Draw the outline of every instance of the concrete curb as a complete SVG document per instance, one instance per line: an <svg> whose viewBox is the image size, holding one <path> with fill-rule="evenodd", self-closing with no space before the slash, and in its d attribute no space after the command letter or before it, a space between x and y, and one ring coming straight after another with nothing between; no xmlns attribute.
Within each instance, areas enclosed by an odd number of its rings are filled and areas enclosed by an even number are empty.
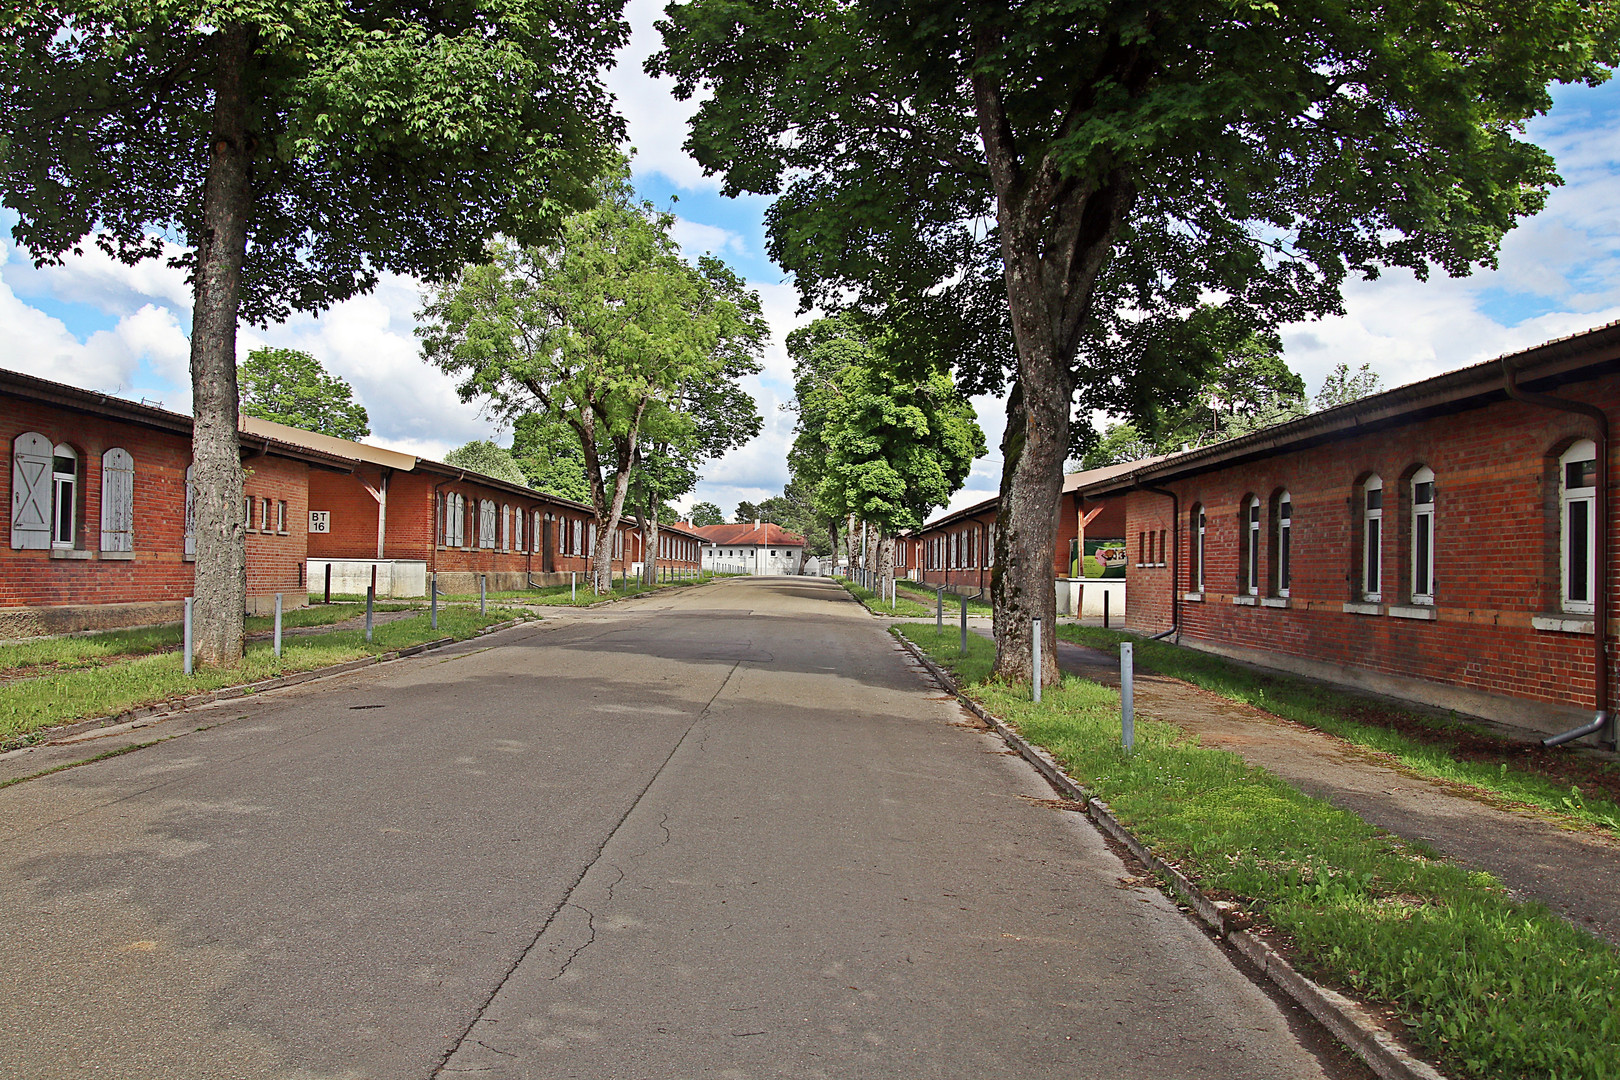
<svg viewBox="0 0 1620 1080"><path fill-rule="evenodd" d="M963 693L953 676L902 635L894 632L894 637L920 662L942 688L953 694L964 707L989 725L1007 744L1038 770L1060 794L1083 805L1088 816L1099 829L1119 842L1167 884L1171 892L1190 909L1196 918L1268 977L1285 995L1304 1008L1384 1080L1447 1080L1431 1065L1413 1056L1382 1028L1365 1006L1304 976L1268 944L1234 924L1225 911L1176 868L1157 856L1118 821L1106 804L1064 772L1046 751L1027 742L1012 728Z"/></svg>
<svg viewBox="0 0 1620 1080"><path fill-rule="evenodd" d="M199 706L260 693L342 674L374 665L416 655L457 643L454 637L446 637L356 660L272 679L222 688L130 710L104 717L78 721L43 730L40 734L51 736L0 753L0 760L43 746L72 745L141 728ZM486 627L464 641L539 620L516 618Z"/></svg>

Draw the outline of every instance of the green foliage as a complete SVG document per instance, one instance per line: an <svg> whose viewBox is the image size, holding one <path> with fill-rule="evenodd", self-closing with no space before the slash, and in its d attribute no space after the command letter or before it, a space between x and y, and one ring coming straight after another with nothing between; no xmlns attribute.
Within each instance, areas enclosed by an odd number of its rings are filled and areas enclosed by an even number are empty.
<svg viewBox="0 0 1620 1080"><path fill-rule="evenodd" d="M525 477L524 483L535 490L587 504L591 497L585 470L584 454L577 433L566 424L546 414L533 412L520 415L513 422L513 442L510 453Z"/></svg>
<svg viewBox="0 0 1620 1080"><path fill-rule="evenodd" d="M705 501L699 501L694 504L691 511L690 522L694 527L701 527L724 524L724 516L719 506L713 503Z"/></svg>
<svg viewBox="0 0 1620 1080"><path fill-rule="evenodd" d="M1379 376L1365 363L1356 371L1352 372L1347 363L1342 362L1324 378L1323 384L1314 400L1315 410L1320 411L1351 403L1381 390Z"/></svg>
<svg viewBox="0 0 1620 1080"><path fill-rule="evenodd" d="M445 454L444 464L464 469L520 486L527 486L527 476L510 451L486 440L474 440Z"/></svg>
<svg viewBox="0 0 1620 1080"><path fill-rule="evenodd" d="M241 314L254 323L280 321L292 310L314 311L372 288L382 271L440 280L481 255L486 238L498 234L533 243L552 235L565 213L590 205L593 179L607 167L623 130L600 75L628 34L617 0L499 0L431 8L389 0L361 5L286 0L265 4L223 0L161 0L135 5L116 0L14 0L0 13L0 198L20 216L12 235L41 261L52 262L87 239L126 262L164 255L193 270L204 235L203 198L214 128L214 81L232 30L245 29L251 45L243 77L251 184ZM164 239L177 239L187 251L176 255Z"/></svg>
<svg viewBox="0 0 1620 1080"><path fill-rule="evenodd" d="M1046 689L1039 707L1030 701L1027 689L986 682L991 660L988 641L959 661L952 634L934 635L932 626L896 628L957 672L973 695L1032 742L1047 749L1071 776L1097 794L1153 851L1179 866L1207 892L1236 900L1261 922L1288 938L1308 969L1373 1001L1391 1004L1413 1038L1449 1072L1489 1080L1519 1080L1526 1077L1620 1077L1612 1040L1620 1014L1620 954L1537 904L1516 902L1492 876L1451 864L1379 831L1354 814L1298 792L1274 776L1225 751L1203 748L1178 728L1137 715L1135 754L1121 753L1118 693L1074 677Z"/></svg>
<svg viewBox="0 0 1620 1080"><path fill-rule="evenodd" d="M1110 424L1100 438L1085 453L1080 462L1081 470L1089 470L1139 460L1156 455L1160 452L1153 441L1144 437L1135 425L1127 422Z"/></svg>
<svg viewBox="0 0 1620 1080"><path fill-rule="evenodd" d="M351 386L343 379L329 375L319 361L309 354L298 350L265 348L252 351L238 367L238 382L242 413L303 429L356 441L370 434L368 415L364 407L353 399Z"/></svg>
<svg viewBox="0 0 1620 1080"><path fill-rule="evenodd" d="M851 514L892 536L904 529L919 528L931 511L946 504L966 478L973 460L985 453L984 439L972 407L948 375L938 371L909 377L882 351L889 336L872 334L850 315L821 320L789 336L789 353L795 358L796 400L800 419L794 451L803 478L814 477L816 510L829 519Z"/></svg>
<svg viewBox="0 0 1620 1080"><path fill-rule="evenodd" d="M754 503L747 501L739 501L733 519L735 524L750 523L761 519L760 510Z"/></svg>

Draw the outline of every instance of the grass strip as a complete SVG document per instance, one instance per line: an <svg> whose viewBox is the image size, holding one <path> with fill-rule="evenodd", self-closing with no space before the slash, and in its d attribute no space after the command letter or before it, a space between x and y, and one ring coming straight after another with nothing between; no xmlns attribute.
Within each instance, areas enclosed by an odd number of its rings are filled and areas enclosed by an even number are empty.
<svg viewBox="0 0 1620 1080"><path fill-rule="evenodd" d="M190 678L184 674L179 652L156 653L97 668L68 670L0 686L0 746L24 743L27 736L44 728L76 720L111 715L196 693L270 679L388 652L443 637L469 638L485 627L512 617L516 612L493 607L485 617L470 609L446 608L439 612L439 628L432 630L427 612L374 627L373 642L365 643L363 630L339 630L284 639L283 656L276 658L271 642L249 643L242 665L221 669L202 669Z"/></svg>
<svg viewBox="0 0 1620 1080"><path fill-rule="evenodd" d="M1273 775L1226 751L1206 748L1173 725L1138 717L1134 755L1121 752L1118 692L1074 676L1045 692L1040 707L1029 701L1027 689L982 681L993 663L993 644L972 638L967 656L959 655L957 635L914 624L894 628L961 676L967 693L1053 755L1070 775L1104 799L1133 833L1217 898L1233 900L1307 971L1323 981L1393 1006L1416 1042L1454 1075L1485 1080L1620 1078L1620 953L1537 904L1515 902L1493 877L1456 866L1376 829L1355 815L1297 791Z"/></svg>
<svg viewBox="0 0 1620 1080"><path fill-rule="evenodd" d="M1476 727L1300 678L1252 670L1212 654L1095 627L1059 625L1058 638L1117 654L1118 642L1132 640L1138 665L1187 682L1234 701L1247 704L1384 753L1414 774L1474 788L1497 801L1538 809L1556 820L1593 826L1620 837L1620 806L1609 794L1620 788L1620 771L1608 762L1582 760L1565 751L1548 751L1483 733ZM1468 753L1459 752L1466 739Z"/></svg>
<svg viewBox="0 0 1620 1080"><path fill-rule="evenodd" d="M840 579L840 584L876 614L900 617L936 617L936 593L927 587L912 585L903 581L897 582L895 601L891 607L888 595L862 586L848 579ZM961 598L948 592L945 599L944 619L948 622L959 617ZM968 600L969 616L989 616L991 607L978 601Z"/></svg>

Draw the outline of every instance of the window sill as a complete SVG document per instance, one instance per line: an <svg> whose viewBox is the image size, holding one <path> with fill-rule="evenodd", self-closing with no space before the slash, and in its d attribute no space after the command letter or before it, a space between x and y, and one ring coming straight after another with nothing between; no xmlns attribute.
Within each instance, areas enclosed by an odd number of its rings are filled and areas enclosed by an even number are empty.
<svg viewBox="0 0 1620 1080"><path fill-rule="evenodd" d="M1291 605L1290 599L1286 597L1264 597L1260 602L1262 607L1277 609L1288 609Z"/></svg>
<svg viewBox="0 0 1620 1080"><path fill-rule="evenodd" d="M289 532L286 530L277 530L273 535L285 537L289 535Z"/></svg>
<svg viewBox="0 0 1620 1080"><path fill-rule="evenodd" d="M1387 612L1390 617L1416 620L1433 621L1437 620L1437 611L1433 606L1425 605L1390 605Z"/></svg>
<svg viewBox="0 0 1620 1080"><path fill-rule="evenodd" d="M1185 602L1203 603L1205 595L1201 592L1188 592L1183 594L1182 599Z"/></svg>
<svg viewBox="0 0 1620 1080"><path fill-rule="evenodd" d="M97 559L105 561L133 561L136 557L134 551L104 551L97 552Z"/></svg>
<svg viewBox="0 0 1620 1080"><path fill-rule="evenodd" d="M87 560L92 558L93 553L88 550L53 548L50 552L50 558L64 560Z"/></svg>
<svg viewBox="0 0 1620 1080"><path fill-rule="evenodd" d="M185 553L183 556L183 561L189 563L196 563L196 557L195 553Z"/></svg>
<svg viewBox="0 0 1620 1080"><path fill-rule="evenodd" d="M1385 612L1384 606L1377 602L1345 602L1342 607L1344 613L1372 616L1382 616Z"/></svg>
<svg viewBox="0 0 1620 1080"><path fill-rule="evenodd" d="M1592 616L1573 614L1558 614L1556 615L1535 615L1531 617L1531 626L1537 630L1562 633L1590 635L1594 633L1594 620Z"/></svg>
<svg viewBox="0 0 1620 1080"><path fill-rule="evenodd" d="M1254 607L1258 605L1258 597L1251 595L1238 595L1231 598L1231 602L1233 605Z"/></svg>

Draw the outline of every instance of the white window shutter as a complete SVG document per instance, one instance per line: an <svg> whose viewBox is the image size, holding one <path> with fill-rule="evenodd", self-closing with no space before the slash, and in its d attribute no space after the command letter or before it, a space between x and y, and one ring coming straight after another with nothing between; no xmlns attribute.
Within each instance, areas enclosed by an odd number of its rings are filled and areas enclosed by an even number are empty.
<svg viewBox="0 0 1620 1080"><path fill-rule="evenodd" d="M133 552L133 511L134 465L132 456L123 448L111 448L102 455L101 524L101 551Z"/></svg>
<svg viewBox="0 0 1620 1080"><path fill-rule="evenodd" d="M193 466L188 466L185 475L185 506L184 551L186 555L196 555L196 490L193 478Z"/></svg>
<svg viewBox="0 0 1620 1080"><path fill-rule="evenodd" d="M51 494L53 450L49 438L34 432L26 432L13 441L11 520L11 545L13 549L50 549Z"/></svg>

